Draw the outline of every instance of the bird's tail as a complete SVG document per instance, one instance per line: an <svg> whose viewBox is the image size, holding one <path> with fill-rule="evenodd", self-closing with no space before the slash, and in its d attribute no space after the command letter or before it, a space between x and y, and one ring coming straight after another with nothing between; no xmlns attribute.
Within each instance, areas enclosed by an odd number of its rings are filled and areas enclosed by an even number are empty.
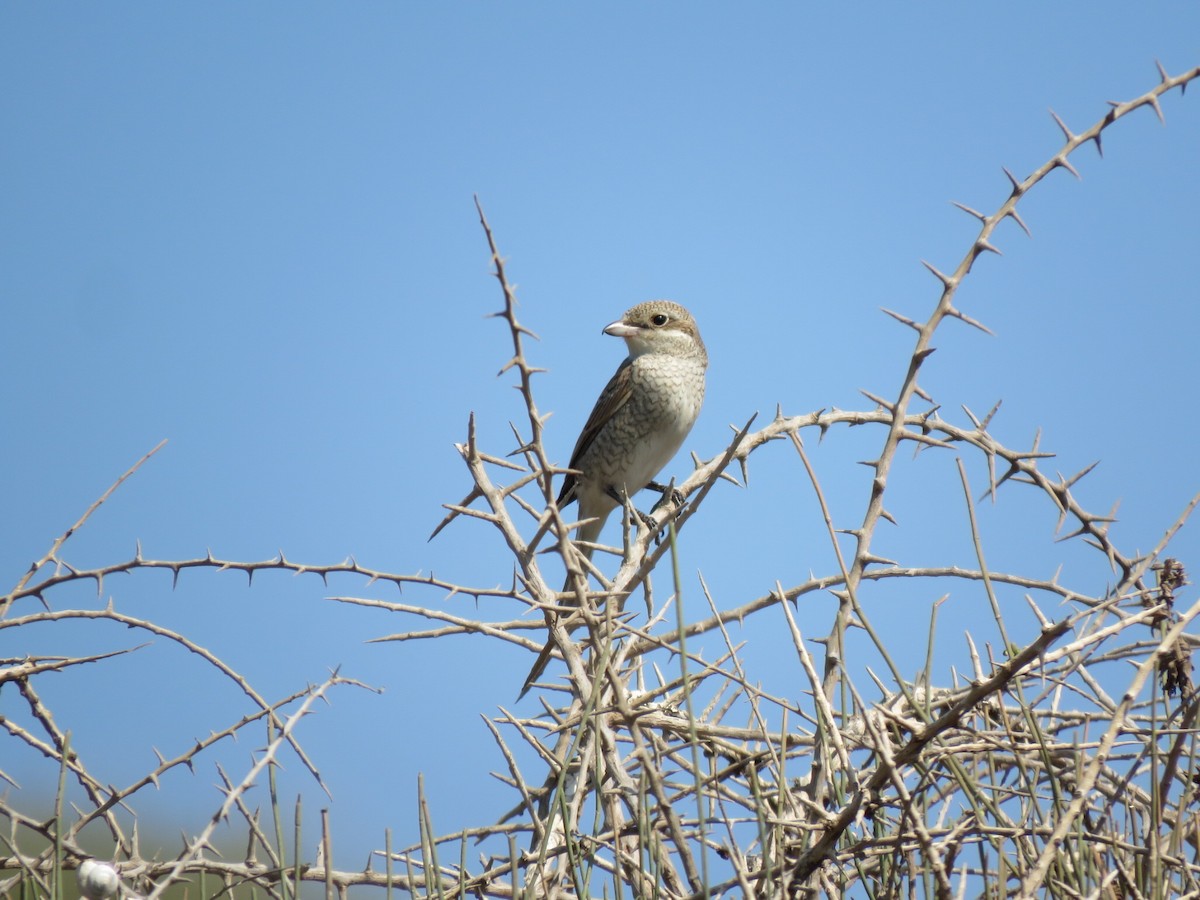
<svg viewBox="0 0 1200 900"><path fill-rule="evenodd" d="M517 698L518 703L524 697L534 683L540 678L550 661L552 654L553 644L548 640L541 650L534 664L526 678Z"/></svg>
<svg viewBox="0 0 1200 900"><path fill-rule="evenodd" d="M552 640L547 640L525 680L517 699L519 702L544 672L552 657L554 645ZM603 527L605 515L580 527L576 535L576 540L592 544L597 540ZM562 590L564 594L570 595L566 601L570 605L578 602L574 594L574 575L568 570ZM578 548L589 561L592 557L593 549L590 545Z"/></svg>

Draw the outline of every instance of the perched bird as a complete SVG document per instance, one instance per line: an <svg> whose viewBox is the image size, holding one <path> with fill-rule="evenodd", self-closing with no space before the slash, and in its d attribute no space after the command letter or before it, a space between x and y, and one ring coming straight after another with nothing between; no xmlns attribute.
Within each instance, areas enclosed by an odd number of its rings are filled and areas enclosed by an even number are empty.
<svg viewBox="0 0 1200 900"><path fill-rule="evenodd" d="M647 486L678 451L697 418L703 400L708 356L694 319L681 304L658 299L632 307L620 320L603 328L603 333L625 339L629 353L600 395L575 445L568 467L581 473L567 475L557 501L560 508L577 500L581 519L593 519L579 528L574 540L595 543L609 514L633 494ZM546 644L522 687L519 700L542 673L551 657L551 643ZM581 548L590 560L593 548ZM570 590L570 574L563 592Z"/></svg>

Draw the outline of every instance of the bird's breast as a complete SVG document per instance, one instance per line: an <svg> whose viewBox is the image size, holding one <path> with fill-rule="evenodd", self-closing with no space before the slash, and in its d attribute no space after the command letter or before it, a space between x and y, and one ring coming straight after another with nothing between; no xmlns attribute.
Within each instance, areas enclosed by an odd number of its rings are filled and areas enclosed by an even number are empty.
<svg viewBox="0 0 1200 900"><path fill-rule="evenodd" d="M608 454L610 482L631 491L639 490L655 477L679 450L696 420L704 398L704 366L696 361L646 355L634 361L632 374L633 390L629 400L612 422L610 450Z"/></svg>

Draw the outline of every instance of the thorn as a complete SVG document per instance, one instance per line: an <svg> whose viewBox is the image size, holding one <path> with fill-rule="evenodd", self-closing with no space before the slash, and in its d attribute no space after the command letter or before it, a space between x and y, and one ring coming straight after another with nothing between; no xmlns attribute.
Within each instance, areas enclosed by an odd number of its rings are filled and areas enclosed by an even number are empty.
<svg viewBox="0 0 1200 900"><path fill-rule="evenodd" d="M1162 65L1160 61L1156 59L1155 64L1159 74L1161 83L1167 83L1170 79L1165 69Z"/></svg>
<svg viewBox="0 0 1200 900"><path fill-rule="evenodd" d="M979 238L976 242L976 246L980 252L986 251L1001 256L1004 254L989 241L984 238Z"/></svg>
<svg viewBox="0 0 1200 900"><path fill-rule="evenodd" d="M977 682L985 681L985 677L979 652L974 640L968 631L965 635L973 665L974 677Z"/></svg>
<svg viewBox="0 0 1200 900"><path fill-rule="evenodd" d="M951 201L954 206L961 210L978 219L986 224L988 220L988 217L972 208L956 201Z"/></svg>
<svg viewBox="0 0 1200 900"><path fill-rule="evenodd" d="M1099 464L1099 459L1086 467L1070 478L1062 481L1062 487L1067 490L1088 474Z"/></svg>
<svg viewBox="0 0 1200 900"><path fill-rule="evenodd" d="M1031 596L1026 593L1025 599L1031 610L1039 622L1042 629L1045 630L1051 627L1053 623L1043 615Z"/></svg>
<svg viewBox="0 0 1200 900"><path fill-rule="evenodd" d="M1103 159L1103 149L1101 141L1101 133L1097 132L1092 139L1094 142L1099 156Z"/></svg>
<svg viewBox="0 0 1200 900"><path fill-rule="evenodd" d="M460 514L453 506L447 504L442 507L452 511L438 525L426 541L432 541L444 528ZM456 506L461 507L467 507L475 500L483 496L482 492L476 487Z"/></svg>
<svg viewBox="0 0 1200 900"><path fill-rule="evenodd" d="M1003 400L998 400L985 416L982 423L981 428L982 430L986 430L993 418L1000 408Z"/></svg>
<svg viewBox="0 0 1200 900"><path fill-rule="evenodd" d="M947 314L964 322L982 331L990 336L994 337L995 333L988 327L954 307L950 307Z"/></svg>
<svg viewBox="0 0 1200 900"><path fill-rule="evenodd" d="M921 263L936 277L943 283L944 287L948 288L953 286L953 281L951 277L946 275L940 271L930 263L921 259Z"/></svg>
<svg viewBox="0 0 1200 900"><path fill-rule="evenodd" d="M914 358L918 364L923 363L923 361L937 351L935 347L928 347L914 354ZM926 395L925 399L929 399L927 395Z"/></svg>
<svg viewBox="0 0 1200 900"><path fill-rule="evenodd" d="M1009 469L986 491L981 499L991 495L994 499L997 494L998 488L1020 471L1019 466L1011 463Z"/></svg>
<svg viewBox="0 0 1200 900"><path fill-rule="evenodd" d="M1005 215L1012 218L1026 234L1028 237L1032 237L1031 232L1015 208L1006 211Z"/></svg>
<svg viewBox="0 0 1200 900"><path fill-rule="evenodd" d="M880 407L885 409L890 412L894 412L894 405L880 397L865 390L859 390L863 395Z"/></svg>
<svg viewBox="0 0 1200 900"><path fill-rule="evenodd" d="M898 523L891 513L884 509L880 509L880 516L893 525L898 527Z"/></svg>
<svg viewBox="0 0 1200 900"><path fill-rule="evenodd" d="M1012 192L1011 196L1019 196L1024 192L1020 182L1007 167L1002 167L1003 171L1010 181L1012 185Z"/></svg>
<svg viewBox="0 0 1200 900"><path fill-rule="evenodd" d="M1148 101L1153 108L1161 124L1165 124L1165 120L1157 95L1150 94Z"/></svg>
<svg viewBox="0 0 1200 900"><path fill-rule="evenodd" d="M913 320L889 309L880 307L881 311L903 324L908 326L919 332L920 328Z"/></svg>
<svg viewBox="0 0 1200 900"><path fill-rule="evenodd" d="M1064 168L1077 178L1077 180L1082 180L1080 175L1073 165L1068 160L1064 154L1054 158L1056 166Z"/></svg>
<svg viewBox="0 0 1200 900"><path fill-rule="evenodd" d="M1055 113L1053 109L1048 110L1058 126L1059 126L1068 142L1075 140L1075 136L1065 124L1061 118Z"/></svg>
<svg viewBox="0 0 1200 900"><path fill-rule="evenodd" d="M1088 529L1086 525L1082 525L1077 529L1069 533L1056 538L1054 543L1061 543L1083 535L1087 535Z"/></svg>
<svg viewBox="0 0 1200 900"><path fill-rule="evenodd" d="M726 471L722 471L718 476L719 480L725 480L740 488L744 487L744 485Z"/></svg>

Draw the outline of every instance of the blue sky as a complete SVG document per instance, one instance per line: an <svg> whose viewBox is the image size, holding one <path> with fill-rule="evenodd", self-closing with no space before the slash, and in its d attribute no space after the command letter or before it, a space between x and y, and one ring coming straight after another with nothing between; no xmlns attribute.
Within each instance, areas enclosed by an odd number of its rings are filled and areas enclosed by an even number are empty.
<svg viewBox="0 0 1200 900"><path fill-rule="evenodd" d="M938 294L920 259L951 269L974 238L975 224L949 201L992 211L1008 192L1002 165L1023 176L1061 145L1050 107L1078 131L1156 83L1156 58L1173 74L1198 64L1196 5L1049 5L723 5L221 4L5 5L0 11L0 170L5 180L0 215L0 413L6 428L0 479L0 561L10 583L131 463L165 437L170 442L66 547L69 562L86 567L128 559L139 539L148 557L288 558L328 564L352 554L365 566L489 585L508 583L512 568L495 533L463 521L426 544L443 504L467 493L466 473L453 449L474 410L485 447L506 454L522 414L509 378L494 377L509 353L483 236L471 200L479 195L519 290L522 320L542 338L531 346L552 455L565 463L582 421L623 350L600 329L641 299L674 298L694 311L712 356L705 410L685 448L710 458L751 414L870 407L858 390L894 397L912 341L879 307L924 318ZM1009 445L1029 445L1038 428L1064 474L1103 461L1077 492L1097 512L1121 502L1114 533L1127 552L1151 547L1197 489L1194 342L1200 327L1195 215L1200 205L1200 99L1165 97L1166 128L1144 110L1106 133L1104 160L1088 147L1073 159L1084 180L1057 172L1021 206L1033 240L1009 223L959 294L959 305L997 332L992 338L949 322L921 379L953 421L1005 401L992 431ZM415 835L415 773L424 770L439 831L493 820L514 801L486 772L503 766L478 716L512 704L530 659L482 641L365 645L407 623L325 601L332 594L396 597L355 579L312 579L189 572L172 592L168 576L151 572L46 599L56 608L107 602L182 630L242 670L270 696L322 679L331 665L386 690L382 696L342 692L301 733L331 787L339 845L359 860L390 826L401 844ZM238 696L196 661L160 643L118 661L45 681L44 695L94 768L120 784L152 766L151 744L169 754L239 713ZM721 485L681 537L681 566L697 599L697 571L730 607L831 565L812 491L790 448L778 443L756 455L748 491ZM970 560L956 470L949 454L901 464L892 505L903 527L881 537L880 551L919 564ZM1061 561L1085 590L1103 590L1087 552L1052 542L1056 516L1044 499L1015 489L981 515L990 562L1048 576ZM840 525L857 526L868 492L864 468L880 433L833 431L811 452ZM142 638L96 625L0 634L0 655L86 653L131 646ZM213 808L212 769L170 780L147 804L167 822ZM870 608L885 627L913 627L923 647L931 595L890 593ZM962 623L978 624L980 595L967 591L948 602L944 673L963 664ZM50 786L58 773L38 758L7 755L4 769L31 789ZM752 624L764 683L795 668ZM813 635L824 633L832 604L799 611ZM243 769L252 746L243 741L219 758ZM1194 562L1197 540L1185 528L1175 553ZM323 801L293 764L291 788ZM406 601L442 605L440 594L407 591Z"/></svg>

